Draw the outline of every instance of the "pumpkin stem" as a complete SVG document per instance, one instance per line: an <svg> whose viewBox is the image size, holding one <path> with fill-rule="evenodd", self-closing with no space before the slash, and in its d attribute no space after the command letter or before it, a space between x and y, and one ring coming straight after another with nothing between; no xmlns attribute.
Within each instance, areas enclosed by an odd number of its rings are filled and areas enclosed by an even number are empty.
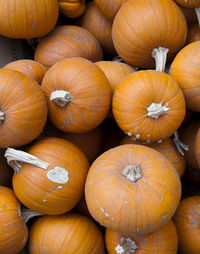
<svg viewBox="0 0 200 254"><path fill-rule="evenodd" d="M168 54L169 49L164 47L159 47L152 50L152 57L155 58L156 66L156 71L160 71L163 72L165 69L166 62L167 56L167 52Z"/></svg>
<svg viewBox="0 0 200 254"><path fill-rule="evenodd" d="M22 215L25 222L26 223L32 218L36 216L41 216L44 215L38 212L36 212L34 211L29 209L23 208L22 211Z"/></svg>
<svg viewBox="0 0 200 254"><path fill-rule="evenodd" d="M141 166L139 165L127 165L122 171L122 176L126 177L126 178L132 182L136 182L138 180L142 177L141 170Z"/></svg>
<svg viewBox="0 0 200 254"><path fill-rule="evenodd" d="M39 167L43 169L47 169L49 165L49 163L43 161L32 155L22 151L13 149L12 148L8 148L5 152L4 156L6 157L7 161L8 164L18 173L21 168L22 162L23 162Z"/></svg>
<svg viewBox="0 0 200 254"><path fill-rule="evenodd" d="M0 124L2 124L2 123L5 119L5 115L3 111L0 111Z"/></svg>
<svg viewBox="0 0 200 254"><path fill-rule="evenodd" d="M138 248L138 247L135 242L136 241L134 241L129 237L125 238L127 237L121 237L121 243L117 245L117 247L115 249L117 254L124 254L122 253L130 254L135 253L135 252Z"/></svg>
<svg viewBox="0 0 200 254"><path fill-rule="evenodd" d="M148 116L152 118L157 119L162 115L163 115L168 111L169 111L170 108L166 107L167 105L166 103L166 106L164 106L162 105L162 101L161 103L152 103L147 109L147 113L148 111L147 116Z"/></svg>
<svg viewBox="0 0 200 254"><path fill-rule="evenodd" d="M195 8L195 10L197 17L199 25L200 27L200 7L196 7L198 8Z"/></svg>
<svg viewBox="0 0 200 254"><path fill-rule="evenodd" d="M173 139L177 148L178 152L182 155L184 155L183 148L185 151L189 150L189 146L180 141L179 136L177 130L174 134L174 139Z"/></svg>
<svg viewBox="0 0 200 254"><path fill-rule="evenodd" d="M64 90L57 90L53 92L52 92L50 96L50 101L53 101L57 106L61 107L65 107L73 98L72 94Z"/></svg>

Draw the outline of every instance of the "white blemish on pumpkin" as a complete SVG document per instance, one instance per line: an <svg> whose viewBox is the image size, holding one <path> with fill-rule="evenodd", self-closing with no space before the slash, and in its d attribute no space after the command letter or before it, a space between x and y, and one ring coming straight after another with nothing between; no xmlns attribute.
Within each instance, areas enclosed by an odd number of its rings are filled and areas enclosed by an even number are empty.
<svg viewBox="0 0 200 254"><path fill-rule="evenodd" d="M132 136L132 133L130 132L129 131L127 135L129 136Z"/></svg>
<svg viewBox="0 0 200 254"><path fill-rule="evenodd" d="M167 102L165 106L163 106L162 102L158 103L154 103L154 102L148 107L147 108L147 114L145 114L149 117L157 120L159 117L165 114L166 114L166 112L170 110L170 108L166 106L168 105Z"/></svg>
<svg viewBox="0 0 200 254"><path fill-rule="evenodd" d="M162 143L162 140L158 140L157 143Z"/></svg>
<svg viewBox="0 0 200 254"><path fill-rule="evenodd" d="M47 202L47 200L45 199L43 199L43 202Z"/></svg>
<svg viewBox="0 0 200 254"><path fill-rule="evenodd" d="M147 183L147 180L145 179L142 180L144 181L142 182Z"/></svg>
<svg viewBox="0 0 200 254"><path fill-rule="evenodd" d="M51 170L47 172L47 178L51 181L56 183L63 184L67 183L69 179L68 175L68 171L65 169L60 167L56 167ZM62 186L57 186L60 187Z"/></svg>
<svg viewBox="0 0 200 254"><path fill-rule="evenodd" d="M111 219L112 221L115 219L113 218L106 212L105 211L103 207L101 207L101 206L97 200L96 199L96 203L100 206L100 210L103 212L106 217Z"/></svg>
<svg viewBox="0 0 200 254"><path fill-rule="evenodd" d="M28 65L28 68L32 70L33 69L31 65Z"/></svg>
<svg viewBox="0 0 200 254"><path fill-rule="evenodd" d="M147 134L148 139L150 136L150 134Z"/></svg>
<svg viewBox="0 0 200 254"><path fill-rule="evenodd" d="M135 138L136 136L136 139L138 139L140 138L140 134L136 134Z"/></svg>
<svg viewBox="0 0 200 254"><path fill-rule="evenodd" d="M166 215L164 215L166 214L162 215L162 221L165 221L166 219Z"/></svg>
<svg viewBox="0 0 200 254"><path fill-rule="evenodd" d="M160 196L160 200L163 200L163 198L164 197Z"/></svg>
<svg viewBox="0 0 200 254"><path fill-rule="evenodd" d="M135 252L138 248L138 247L135 242L134 240L129 237L124 237L122 236L120 240L120 244L117 245L115 249L116 253L119 254L124 254L122 253L130 254L135 253Z"/></svg>

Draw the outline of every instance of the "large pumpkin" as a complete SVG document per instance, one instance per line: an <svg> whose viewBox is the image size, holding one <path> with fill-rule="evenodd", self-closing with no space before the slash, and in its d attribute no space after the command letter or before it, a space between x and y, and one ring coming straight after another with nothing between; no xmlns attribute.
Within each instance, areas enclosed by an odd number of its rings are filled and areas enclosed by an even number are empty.
<svg viewBox="0 0 200 254"><path fill-rule="evenodd" d="M69 142L58 138L46 138L35 143L29 148L28 153L11 149L7 149L5 155L9 164L16 170L13 177L13 188L18 199L27 207L35 211L46 214L62 214L72 209L81 198L82 197L87 171L89 167L89 164L84 154L75 146Z"/></svg>
<svg viewBox="0 0 200 254"><path fill-rule="evenodd" d="M13 1L7 0L1 0L0 3L1 8L0 9L0 34L1 34L7 37L14 38L25 39L30 38L41 37L49 33L54 27L57 21L59 8L58 5L58 0L17 0Z"/></svg>
<svg viewBox="0 0 200 254"><path fill-rule="evenodd" d="M154 57L156 61L157 70L164 70L164 64L167 52L168 52L168 60L184 45L187 33L187 26L184 15L174 1L170 0L136 0L138 1L130 0L131 1L126 1L116 14L113 24L113 28L112 32L114 45L117 52L123 60L134 66L145 67L149 68L154 66Z"/></svg>
<svg viewBox="0 0 200 254"><path fill-rule="evenodd" d="M12 147L21 146L25 144L29 143L35 139L40 134L43 129L46 122L47 116L47 105L45 97L38 83L32 79L19 72L12 70L1 69L0 72L0 137L0 147L5 148L12 146Z"/></svg>
<svg viewBox="0 0 200 254"><path fill-rule="evenodd" d="M57 62L63 59L73 57L82 57L90 60L94 62L102 60L102 51L100 45L98 41L90 32L85 29L81 27L75 26L59 26L51 33L46 37L40 40L40 42L37 47L35 53L34 57L36 61L42 64L47 67L49 67L53 65Z"/></svg>
<svg viewBox="0 0 200 254"><path fill-rule="evenodd" d="M30 230L30 237L28 246L30 254L48 253L49 254L61 253L80 254L103 254L104 249L104 245L102 233L94 223L86 217L76 213L69 213L69 214L57 216L45 216L40 218L35 221Z"/></svg>
<svg viewBox="0 0 200 254"><path fill-rule="evenodd" d="M54 125L59 129L66 132L79 133L90 131L99 125L105 118L109 110L111 97L111 91L108 80L100 68L90 61L86 59L76 57L78 58L71 58L60 61L49 69L45 75L42 84L42 89L44 92L47 100L49 112L49 118L53 125Z"/></svg>
<svg viewBox="0 0 200 254"><path fill-rule="evenodd" d="M192 196L182 200L175 214L174 219L175 224L177 229L179 240L179 242L180 254L199 254L200 252L200 242L199 238L200 232L199 226L200 222L200 196Z"/></svg>
<svg viewBox="0 0 200 254"><path fill-rule="evenodd" d="M153 232L165 225L171 219L175 212L180 201L181 191L180 179L175 169L165 156L151 148L139 145L132 145L131 144L116 147L107 151L97 158L90 168L87 178L85 188L85 196L88 208L93 218L106 227L124 233L132 234L133 233L141 234Z"/></svg>
<svg viewBox="0 0 200 254"><path fill-rule="evenodd" d="M171 220L164 226L158 231L140 236L133 233L129 235L125 235L121 233L108 229L106 229L105 239L106 245L107 251L108 249L108 254L123 254L128 253L133 254L131 253L140 254L151 254L155 253L164 254L177 254L178 244L178 237L175 225Z"/></svg>
<svg viewBox="0 0 200 254"><path fill-rule="evenodd" d="M200 81L199 83L200 77L200 41L196 41L184 47L176 56L171 65L169 74L175 79L181 88L185 97L186 101L187 107L194 111L200 112L200 102L199 98L200 88Z"/></svg>
<svg viewBox="0 0 200 254"><path fill-rule="evenodd" d="M80 16L85 12L86 6L85 0L59 0L59 6L61 13L65 15L66 17L71 18L76 18Z"/></svg>
<svg viewBox="0 0 200 254"><path fill-rule="evenodd" d="M141 141L155 141L167 139L169 137L176 131L183 121L185 114L185 103L183 94L175 80L165 73L152 70L146 71L138 71L129 75L128 77L124 78L120 85L116 89L113 98L112 105L114 117L117 123L122 130L134 139Z"/></svg>

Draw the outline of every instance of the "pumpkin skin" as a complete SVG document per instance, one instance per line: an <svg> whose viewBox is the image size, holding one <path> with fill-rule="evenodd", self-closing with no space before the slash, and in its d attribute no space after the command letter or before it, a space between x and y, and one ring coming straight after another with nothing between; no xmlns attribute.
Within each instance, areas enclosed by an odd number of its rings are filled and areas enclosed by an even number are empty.
<svg viewBox="0 0 200 254"><path fill-rule="evenodd" d="M120 145L129 144L139 144L144 145L150 147L163 154L171 163L177 171L180 177L181 178L185 170L186 163L185 160L184 156L181 155L178 151L174 142L169 138L165 140L160 143L142 143L132 140L129 136L125 136L120 143Z"/></svg>
<svg viewBox="0 0 200 254"><path fill-rule="evenodd" d="M128 238L128 237L132 239L136 244L137 245L137 249L133 252L128 252L130 253L141 254L151 254L155 252L155 249L157 254L177 254L178 246L178 237L177 233L176 228L171 219L168 223L159 230L158 231L140 236L135 234L128 235L124 235L118 232L108 229L106 229L105 237L106 247L108 251L108 254L114 254L118 253L115 248L119 245L122 246L121 243L121 238L123 237ZM122 252L125 253L129 253L127 252Z"/></svg>
<svg viewBox="0 0 200 254"><path fill-rule="evenodd" d="M31 78L35 80L36 82L41 83L44 76L47 70L43 65L37 62L32 60L25 59L23 60L18 60L10 63L4 66L3 69L8 69L18 71Z"/></svg>
<svg viewBox="0 0 200 254"><path fill-rule="evenodd" d="M1 214L0 227L0 254L16 254L20 252L22 250L26 243L28 239L28 229L26 225L22 216L20 205L12 189L2 186L0 186L0 210Z"/></svg>
<svg viewBox="0 0 200 254"><path fill-rule="evenodd" d="M112 38L112 21L108 20L102 13L98 8L94 2L91 2L87 4L86 12L84 14L81 18L80 24L81 26L89 31L97 38L101 45L104 52L105 52L112 55L116 54L113 43Z"/></svg>
<svg viewBox="0 0 200 254"><path fill-rule="evenodd" d="M35 254L44 253L53 254L58 253L67 254L77 254L75 253L83 254L87 254L91 253L102 254L104 250L104 246L103 237L101 232L95 224L86 217L76 213L65 214L67 215L53 216L47 216L41 217L35 221L30 230L29 250L30 254Z"/></svg>
<svg viewBox="0 0 200 254"><path fill-rule="evenodd" d="M198 41L200 40L200 28L198 23L194 23L196 24L191 25L189 28L187 39L187 44L189 44L193 42Z"/></svg>
<svg viewBox="0 0 200 254"><path fill-rule="evenodd" d="M174 219L175 224L177 229L179 240L179 249L181 254L196 254L200 253L199 231L200 231L199 227L200 219L199 221L200 205L200 196L192 196L182 200L175 214Z"/></svg>
<svg viewBox="0 0 200 254"><path fill-rule="evenodd" d="M186 46L177 54L172 63L170 69L169 73L177 82L182 90L186 100L186 104L188 108L194 111L200 112L200 105L199 98L200 86L199 82L200 78L200 41L196 41Z"/></svg>
<svg viewBox="0 0 200 254"><path fill-rule="evenodd" d="M89 164L84 154L75 146L69 142L58 138L46 138L35 143L29 148L28 153L50 164L47 170L25 163L23 163L21 168L18 173L15 171L13 178L13 188L18 199L27 207L37 212L52 215L62 214L72 209L82 197L87 171L89 167ZM54 182L48 178L48 172L55 167L61 167L68 171L68 176L69 178L67 182L62 184L57 182Z"/></svg>
<svg viewBox="0 0 200 254"><path fill-rule="evenodd" d="M38 83L32 79L19 72L12 70L0 69L0 110L5 114L4 119L0 125L0 133L1 137L0 142L0 147L4 148L11 147L21 146L31 142L41 133L43 129L46 122L47 116L47 105L45 97Z"/></svg>
<svg viewBox="0 0 200 254"><path fill-rule="evenodd" d="M34 59L38 62L49 68L57 62L65 58L76 57L82 57L90 60L94 62L102 60L102 52L101 47L98 41L90 32L85 29L81 27L75 26L60 26L55 29L46 37L40 40L40 42L37 47L35 52Z"/></svg>
<svg viewBox="0 0 200 254"><path fill-rule="evenodd" d="M4 149L0 149L0 186L4 186L11 187L12 185L12 178L13 174L12 170L7 163L5 158L4 157L5 150Z"/></svg>
<svg viewBox="0 0 200 254"><path fill-rule="evenodd" d="M86 6L85 0L59 0L59 7L62 14L69 18L75 18L79 17L85 12Z"/></svg>
<svg viewBox="0 0 200 254"><path fill-rule="evenodd" d="M13 1L7 0L1 0L0 3L1 7L0 12L0 33L6 37L23 39L41 37L49 33L54 27L57 21L59 12L58 1L56 0L17 0Z"/></svg>
<svg viewBox="0 0 200 254"><path fill-rule="evenodd" d="M156 1L150 0L138 0L136 1L132 0L130 1L126 1L117 13L114 20L112 32L114 45L117 52L124 61L134 66L145 68L155 67L154 59L151 54L153 49L160 47L164 47L169 49L167 56L169 61L179 49L184 45L187 34L187 26L185 18L178 6L171 0L160 0ZM144 20L144 13L146 13L146 17Z"/></svg>
<svg viewBox="0 0 200 254"><path fill-rule="evenodd" d="M200 0L186 0L188 1L182 0L175 0L175 2L176 2L180 5L186 8L193 8L200 7Z"/></svg>
<svg viewBox="0 0 200 254"><path fill-rule="evenodd" d="M107 151L97 158L90 168L87 176L85 188L85 197L88 208L92 217L102 225L108 228L127 234L133 233L141 234L154 232L166 224L171 219L175 212L180 201L181 189L180 179L175 169L166 157L151 148L139 145L132 145L131 144L116 147ZM123 171L130 165L140 168L142 177L135 182L131 181L123 175ZM131 168L128 174L133 173Z"/></svg>
<svg viewBox="0 0 200 254"><path fill-rule="evenodd" d="M110 107L111 91L108 80L102 71L92 62L86 59L76 57L78 58L71 58L60 61L49 69L45 75L41 87L46 97L49 111L49 118L52 124L64 132L79 133L88 132L97 127L104 120L108 113ZM63 90L69 92L72 98L64 107L62 107L50 100L53 92Z"/></svg>
<svg viewBox="0 0 200 254"><path fill-rule="evenodd" d="M183 121L185 114L185 100L182 92L175 80L165 73L152 70L146 71L138 71L129 75L128 77L124 78L120 85L116 89L113 97L112 106L114 117L118 125L125 133L139 141L146 141L148 140L153 141L164 140L171 136L176 131ZM159 114L158 118L150 115L151 108L154 104L158 107L162 106L163 110L165 110L165 105L169 110L161 115Z"/></svg>

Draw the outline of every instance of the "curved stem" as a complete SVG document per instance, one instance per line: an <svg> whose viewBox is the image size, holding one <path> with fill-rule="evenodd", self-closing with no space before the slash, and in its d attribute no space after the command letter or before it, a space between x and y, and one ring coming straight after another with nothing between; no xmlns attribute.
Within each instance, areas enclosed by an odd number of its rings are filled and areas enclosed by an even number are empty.
<svg viewBox="0 0 200 254"><path fill-rule="evenodd" d="M122 176L126 177L126 178L132 182L136 182L138 180L142 177L141 170L141 166L139 165L127 165L122 171Z"/></svg>
<svg viewBox="0 0 200 254"><path fill-rule="evenodd" d="M183 148L186 152L187 151L189 150L189 146L180 141L179 136L177 130L174 134L174 139L173 139L177 148L178 152L182 155L184 155Z"/></svg>
<svg viewBox="0 0 200 254"><path fill-rule="evenodd" d="M2 111L0 111L0 124L2 124L5 119L5 113Z"/></svg>
<svg viewBox="0 0 200 254"><path fill-rule="evenodd" d="M22 211L22 215L25 222L26 223L32 218L36 216L41 216L44 215L38 212L36 212L34 211L29 209L23 208Z"/></svg>
<svg viewBox="0 0 200 254"><path fill-rule="evenodd" d="M130 254L135 253L135 252L138 248L138 247L135 242L134 240L133 240L129 237L121 237L121 243L117 245L117 248L116 246L115 250L117 254L121 254L125 253Z"/></svg>
<svg viewBox="0 0 200 254"><path fill-rule="evenodd" d="M196 7L198 8L195 8L195 10L197 17L199 25L200 27L200 7Z"/></svg>
<svg viewBox="0 0 200 254"><path fill-rule="evenodd" d="M148 111L147 116L149 116L151 118L157 119L162 115L163 115L168 111L169 111L170 108L166 107L167 105L166 103L166 106L164 106L162 105L162 101L161 103L152 103L147 109L147 113Z"/></svg>
<svg viewBox="0 0 200 254"><path fill-rule="evenodd" d="M156 66L156 71L161 71L162 73L165 69L166 62L167 58L167 54L169 50L168 48L163 47L159 47L152 50L152 57L155 58Z"/></svg>
<svg viewBox="0 0 200 254"><path fill-rule="evenodd" d="M22 151L13 149L12 148L8 148L5 152L4 156L6 157L8 165L9 164L16 172L20 172L19 171L21 167L22 163L23 162L39 167L43 169L47 169L49 165L49 163L43 161L32 155Z"/></svg>
<svg viewBox="0 0 200 254"><path fill-rule="evenodd" d="M57 90L53 92L52 92L50 96L50 101L53 101L57 106L61 107L65 107L73 98L72 94L64 90Z"/></svg>

